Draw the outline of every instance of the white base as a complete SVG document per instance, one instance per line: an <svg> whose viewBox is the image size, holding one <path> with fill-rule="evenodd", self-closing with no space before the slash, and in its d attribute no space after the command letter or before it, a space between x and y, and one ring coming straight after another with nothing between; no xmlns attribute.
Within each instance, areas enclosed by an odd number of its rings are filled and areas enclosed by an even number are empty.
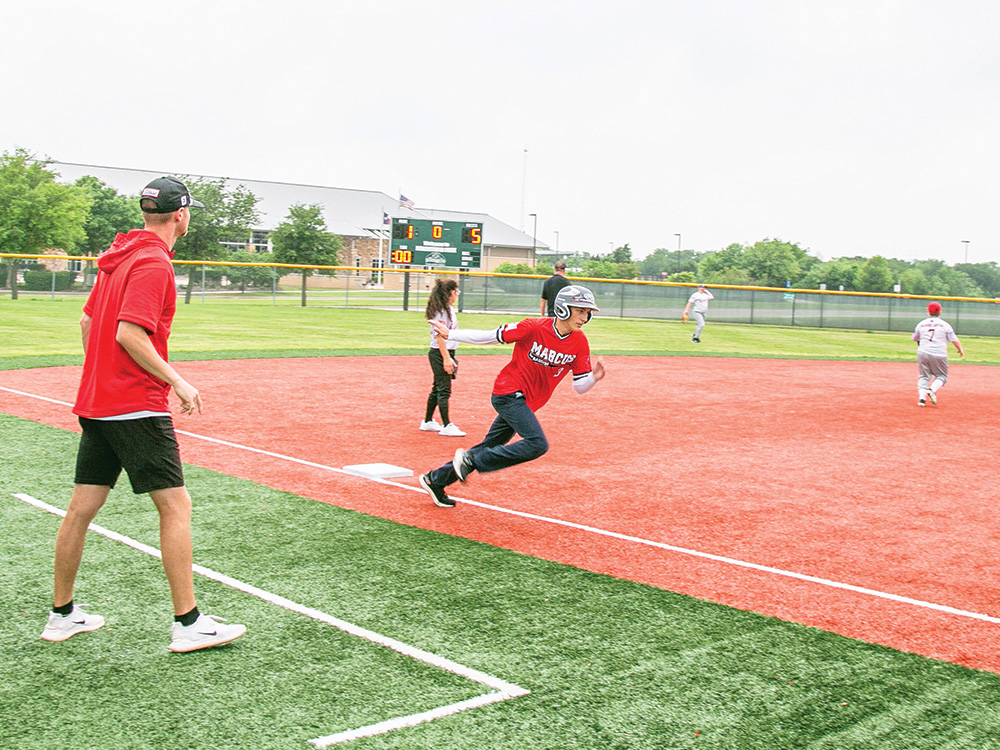
<svg viewBox="0 0 1000 750"><path fill-rule="evenodd" d="M385 463L372 463L370 464L364 464L344 466L343 470L348 473L361 476L384 479L393 478L412 477L414 474L412 470L397 466Z"/></svg>

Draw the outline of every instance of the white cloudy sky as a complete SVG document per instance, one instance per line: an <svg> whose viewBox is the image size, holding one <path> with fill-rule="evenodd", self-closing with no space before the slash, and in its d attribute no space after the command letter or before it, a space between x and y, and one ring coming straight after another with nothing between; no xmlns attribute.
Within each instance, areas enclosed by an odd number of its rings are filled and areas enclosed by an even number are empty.
<svg viewBox="0 0 1000 750"><path fill-rule="evenodd" d="M628 242L637 258L661 247L705 250L772 237L797 242L822 259L855 255L1000 261L1000 224L996 186L1000 173L1000 4L992 0L522 0L352 0L181 0L153 3L119 0L8 2L2 4L4 43L0 47L0 152L19 147L60 161L406 193L419 206L485 212L531 233L536 213L538 238L551 246L600 254Z"/></svg>

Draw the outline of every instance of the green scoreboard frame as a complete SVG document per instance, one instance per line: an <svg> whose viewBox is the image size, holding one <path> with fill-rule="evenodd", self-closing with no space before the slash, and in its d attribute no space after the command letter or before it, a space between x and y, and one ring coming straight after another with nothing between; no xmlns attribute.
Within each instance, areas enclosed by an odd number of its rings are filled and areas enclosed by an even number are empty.
<svg viewBox="0 0 1000 750"><path fill-rule="evenodd" d="M388 263L401 266L417 266L480 269L482 261L482 223L401 218L393 218Z"/></svg>

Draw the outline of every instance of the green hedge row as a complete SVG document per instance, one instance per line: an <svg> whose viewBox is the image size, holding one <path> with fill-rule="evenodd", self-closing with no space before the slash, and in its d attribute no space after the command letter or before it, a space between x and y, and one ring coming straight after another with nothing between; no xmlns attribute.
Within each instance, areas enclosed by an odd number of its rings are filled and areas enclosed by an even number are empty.
<svg viewBox="0 0 1000 750"><path fill-rule="evenodd" d="M53 275L51 271L31 270L26 270L23 275L23 288L29 291L47 291L53 289ZM54 274L55 291L67 291L76 280L77 272L71 271L61 271Z"/></svg>

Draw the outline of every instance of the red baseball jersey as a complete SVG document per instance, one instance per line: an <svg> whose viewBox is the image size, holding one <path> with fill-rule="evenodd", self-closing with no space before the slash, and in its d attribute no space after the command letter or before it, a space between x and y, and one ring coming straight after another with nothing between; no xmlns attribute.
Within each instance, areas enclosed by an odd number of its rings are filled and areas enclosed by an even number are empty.
<svg viewBox="0 0 1000 750"><path fill-rule="evenodd" d="M495 331L499 342L515 344L510 362L498 374L492 391L493 395L506 395L519 391L523 392L528 407L534 411L540 408L548 401L559 382L571 371L577 377L591 372L589 343L583 331L574 331L563 337L555 329L555 318L529 318L519 322L502 326Z"/></svg>
<svg viewBox="0 0 1000 750"><path fill-rule="evenodd" d="M126 235L118 234L112 246L98 257L98 277L83 310L91 319L83 372L73 413L86 418L101 418L143 411L168 412L169 385L146 372L116 340L118 322L125 321L142 326L147 332L155 349L163 359L167 359L167 343L176 307L176 290L170 253L165 242L153 233L145 230L133 230Z"/></svg>

